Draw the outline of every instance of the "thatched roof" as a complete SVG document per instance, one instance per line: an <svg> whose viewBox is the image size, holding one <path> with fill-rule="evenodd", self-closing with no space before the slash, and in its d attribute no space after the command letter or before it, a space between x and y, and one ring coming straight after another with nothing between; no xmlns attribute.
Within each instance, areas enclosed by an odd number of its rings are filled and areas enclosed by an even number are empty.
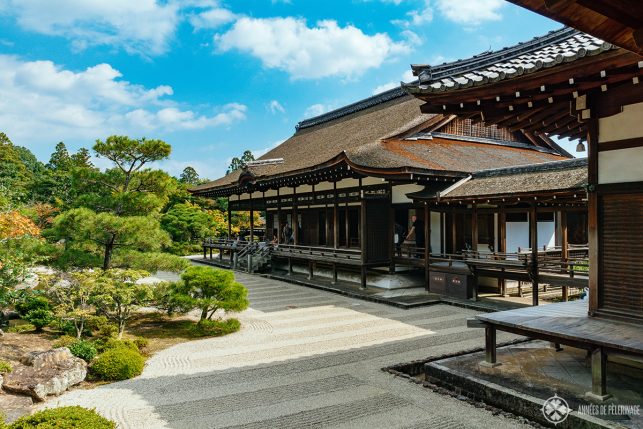
<svg viewBox="0 0 643 429"><path fill-rule="evenodd" d="M563 192L571 192L584 190L588 183L587 158L583 158L518 167L486 170L473 174L469 180L463 180L461 185L454 186L450 192L440 195L440 199L446 200L514 196L518 196L526 194L535 194Z"/></svg>
<svg viewBox="0 0 643 429"><path fill-rule="evenodd" d="M428 174L433 173L462 177L466 173L485 168L492 168L550 161L563 158L553 149L535 146L530 143L508 142L435 133L435 136L413 138L414 134L444 119L444 115L424 114L420 112L421 101L395 89L333 112L301 122L293 136L261 157L260 160L283 159L283 163L247 167L246 171L237 170L219 179L193 188L191 192L198 194L207 194L214 191L231 190L238 186L240 176L247 175L255 183L276 178L295 175L343 162L356 169L377 169L382 171L403 170L407 173L420 170Z"/></svg>

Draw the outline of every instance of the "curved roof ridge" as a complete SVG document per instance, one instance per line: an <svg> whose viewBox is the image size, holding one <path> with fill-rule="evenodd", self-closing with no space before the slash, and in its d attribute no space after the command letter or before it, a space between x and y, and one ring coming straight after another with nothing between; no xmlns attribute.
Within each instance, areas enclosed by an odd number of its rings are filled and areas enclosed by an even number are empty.
<svg viewBox="0 0 643 429"><path fill-rule="evenodd" d="M334 120L369 108L386 102L392 100L403 97L408 95L400 86L386 91L344 106L314 117L302 120L295 126L296 130L308 128Z"/></svg>

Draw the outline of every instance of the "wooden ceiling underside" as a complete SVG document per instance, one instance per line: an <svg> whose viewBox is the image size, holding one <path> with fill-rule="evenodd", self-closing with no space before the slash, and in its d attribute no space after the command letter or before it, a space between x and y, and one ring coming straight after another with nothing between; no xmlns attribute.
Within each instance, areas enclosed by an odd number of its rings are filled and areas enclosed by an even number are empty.
<svg viewBox="0 0 643 429"><path fill-rule="evenodd" d="M536 136L556 136L584 140L586 136L586 125L577 116L576 110L569 108L573 101L580 95L597 91L611 91L622 85L630 85L637 82L642 78L641 57L623 50L617 50L595 57L590 57L538 73L518 77L494 84L453 91L415 95L427 102L420 107L423 113L451 113L490 125L495 124L513 131L523 131L528 137L531 133Z"/></svg>
<svg viewBox="0 0 643 429"><path fill-rule="evenodd" d="M640 0L507 0L513 3L526 8L532 11L578 29L643 56L643 7Z"/></svg>

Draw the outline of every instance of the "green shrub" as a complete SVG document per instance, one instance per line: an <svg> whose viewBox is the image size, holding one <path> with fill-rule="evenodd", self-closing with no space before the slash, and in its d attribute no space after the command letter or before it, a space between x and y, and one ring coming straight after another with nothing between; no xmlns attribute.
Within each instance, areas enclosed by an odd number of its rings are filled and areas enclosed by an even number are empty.
<svg viewBox="0 0 643 429"><path fill-rule="evenodd" d="M32 415L23 417L10 424L7 429L106 429L115 429L117 424L99 415L95 411L76 406L70 406L64 407L48 409L38 412Z"/></svg>
<svg viewBox="0 0 643 429"><path fill-rule="evenodd" d="M53 314L49 309L42 308L38 308L30 311L25 315L25 319L35 327L38 332L42 331L45 326L49 325L52 321L54 319Z"/></svg>
<svg viewBox="0 0 643 429"><path fill-rule="evenodd" d="M0 374L5 374L11 372L13 368L12 367L12 366L8 361L0 360Z"/></svg>
<svg viewBox="0 0 643 429"><path fill-rule="evenodd" d="M213 320L200 320L193 328L193 336L221 336L236 332L240 329L240 323L237 319L231 318L223 321Z"/></svg>
<svg viewBox="0 0 643 429"><path fill-rule="evenodd" d="M139 352L138 346L131 340L123 340L115 338L107 338L109 339L97 340L94 342L99 352L104 352L109 350L118 349L127 349Z"/></svg>
<svg viewBox="0 0 643 429"><path fill-rule="evenodd" d="M105 316L93 316L87 319L86 325L88 329L91 333L93 337L105 339L113 338L117 336L118 331L118 327L114 324L109 321Z"/></svg>
<svg viewBox="0 0 643 429"><path fill-rule="evenodd" d="M115 381L129 379L139 375L143 371L145 360L138 350L133 350L126 347L117 347L106 351L102 354L98 356L91 366L91 370L92 376L100 380L109 381Z"/></svg>
<svg viewBox="0 0 643 429"><path fill-rule="evenodd" d="M136 346L140 352L142 352L147 348L149 344L149 340L143 337L136 337L133 341Z"/></svg>
<svg viewBox="0 0 643 429"><path fill-rule="evenodd" d="M69 320L62 319L56 318L50 322L49 327L53 330L66 336L76 336L76 330L73 323Z"/></svg>
<svg viewBox="0 0 643 429"><path fill-rule="evenodd" d="M83 340L78 340L68 346L69 350L73 355L82 359L87 362L90 362L97 354L97 350L91 342Z"/></svg>
<svg viewBox="0 0 643 429"><path fill-rule="evenodd" d="M37 330L35 326L29 323L23 323L23 324L12 326L7 329L7 332L12 333L22 333L34 331Z"/></svg>
<svg viewBox="0 0 643 429"><path fill-rule="evenodd" d="M20 315L20 316L24 317L30 312L36 310L50 310L50 305L48 299L41 295L38 295L32 292L25 295L15 304L15 309Z"/></svg>
<svg viewBox="0 0 643 429"><path fill-rule="evenodd" d="M78 341L77 338L69 335L64 335L60 337L52 344L52 348L68 347Z"/></svg>

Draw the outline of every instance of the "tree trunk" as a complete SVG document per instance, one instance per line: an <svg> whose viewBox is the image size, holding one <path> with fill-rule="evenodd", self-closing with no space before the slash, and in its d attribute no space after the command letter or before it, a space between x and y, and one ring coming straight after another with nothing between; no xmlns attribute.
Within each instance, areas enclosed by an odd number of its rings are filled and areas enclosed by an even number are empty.
<svg viewBox="0 0 643 429"><path fill-rule="evenodd" d="M205 308L203 309L202 310L200 320L206 320L208 316L208 310L209 309Z"/></svg>
<svg viewBox="0 0 643 429"><path fill-rule="evenodd" d="M115 239L115 235L114 237L113 233L111 238L105 245L104 259L103 266L103 270L107 270L109 269L111 265L111 261L114 245Z"/></svg>
<svg viewBox="0 0 643 429"><path fill-rule="evenodd" d="M118 328L118 339L121 340L124 332L125 325L123 321L119 321Z"/></svg>

